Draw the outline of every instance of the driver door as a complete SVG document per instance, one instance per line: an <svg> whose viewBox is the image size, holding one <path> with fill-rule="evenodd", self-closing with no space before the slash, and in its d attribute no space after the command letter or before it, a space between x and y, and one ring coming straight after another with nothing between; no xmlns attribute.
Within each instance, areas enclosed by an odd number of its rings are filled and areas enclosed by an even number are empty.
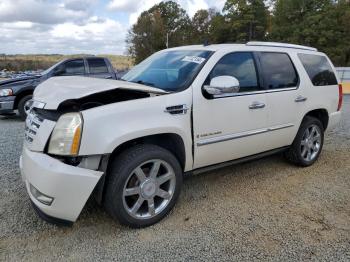
<svg viewBox="0 0 350 262"><path fill-rule="evenodd" d="M267 145L266 141L267 113L266 96L259 79L254 54L251 52L235 52L223 56L215 65L205 80L204 85L209 85L212 79L219 76L231 76L236 78L239 82L239 92L215 97L208 95L202 86L194 86L193 90L194 94L193 108L194 134L194 168L198 168L236 159L266 151Z"/></svg>

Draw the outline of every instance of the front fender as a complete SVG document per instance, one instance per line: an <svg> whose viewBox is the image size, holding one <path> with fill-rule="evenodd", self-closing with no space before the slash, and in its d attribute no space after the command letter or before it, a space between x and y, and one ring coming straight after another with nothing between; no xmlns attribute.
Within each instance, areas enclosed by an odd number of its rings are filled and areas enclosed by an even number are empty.
<svg viewBox="0 0 350 262"><path fill-rule="evenodd" d="M191 114L190 109L186 114L172 115L165 112L165 107L181 104L186 104L188 108L191 108L191 100L190 91L185 91L180 93L164 95L122 102L107 105L87 110L82 112L84 121L82 140L79 155L111 154L118 146L128 141L147 136L168 133L179 135L182 139L185 147L186 161L185 171L192 167L192 146L191 123Z"/></svg>

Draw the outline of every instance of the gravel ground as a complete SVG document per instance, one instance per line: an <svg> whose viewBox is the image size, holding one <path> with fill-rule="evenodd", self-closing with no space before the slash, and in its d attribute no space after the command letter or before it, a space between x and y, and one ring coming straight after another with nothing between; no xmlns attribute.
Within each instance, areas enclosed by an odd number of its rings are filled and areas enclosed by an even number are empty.
<svg viewBox="0 0 350 262"><path fill-rule="evenodd" d="M342 121L338 128L327 135L322 155L316 164L308 168L298 168L290 165L279 155L187 178L184 182L183 190L177 205L170 215L159 223L146 229L136 230L126 228L114 222L103 210L92 201L88 202L77 222L70 228L53 226L39 219L32 209L20 177L18 162L22 144L23 124L17 117L1 118L0 124L0 260L19 261L66 260L117 260L124 261L157 260L162 261L177 260L181 261L196 260L217 261L258 259L280 261L289 260L350 261L350 96L346 96L344 103Z"/></svg>

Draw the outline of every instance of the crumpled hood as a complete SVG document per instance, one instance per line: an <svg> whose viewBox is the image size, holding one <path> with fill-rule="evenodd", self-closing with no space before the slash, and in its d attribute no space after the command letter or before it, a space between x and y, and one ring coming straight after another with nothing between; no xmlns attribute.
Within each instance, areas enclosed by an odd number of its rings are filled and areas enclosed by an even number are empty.
<svg viewBox="0 0 350 262"><path fill-rule="evenodd" d="M57 109L60 103L67 100L80 98L97 93L118 88L122 89L137 90L157 94L165 94L168 92L155 88L135 83L130 83L130 82L114 80L72 76L66 76L64 77L53 77L44 82L37 87L34 92L34 100L36 101L45 103L45 109L49 109L53 110Z"/></svg>

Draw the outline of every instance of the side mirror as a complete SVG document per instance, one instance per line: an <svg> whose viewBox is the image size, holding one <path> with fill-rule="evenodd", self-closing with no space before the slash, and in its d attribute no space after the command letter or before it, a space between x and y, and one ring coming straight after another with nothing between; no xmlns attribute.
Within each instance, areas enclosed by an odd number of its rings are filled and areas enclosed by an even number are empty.
<svg viewBox="0 0 350 262"><path fill-rule="evenodd" d="M209 94L214 96L218 96L228 94L233 94L239 92L240 85L238 79L234 77L230 76L219 76L212 79L211 80L210 85L206 85L204 86L204 90Z"/></svg>

